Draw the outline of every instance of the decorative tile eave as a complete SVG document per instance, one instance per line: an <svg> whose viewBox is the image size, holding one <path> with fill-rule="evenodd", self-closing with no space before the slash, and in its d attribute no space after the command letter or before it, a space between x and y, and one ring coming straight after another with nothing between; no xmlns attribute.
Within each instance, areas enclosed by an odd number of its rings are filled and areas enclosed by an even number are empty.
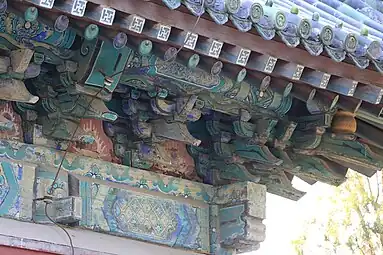
<svg viewBox="0 0 383 255"><path fill-rule="evenodd" d="M182 29L178 21L174 21L178 17L182 16L183 19L188 18L190 24L193 24L191 17L187 17L187 14L179 12L172 12L164 16L174 17L172 21L169 18L163 17L161 19L157 16L153 17L153 14L148 14L155 9L159 9L154 11L158 12L159 11L164 12L164 8L166 8L151 2L135 1L134 3L130 1L126 1L114 0L110 1L100 0L92 0L92 7L96 4L100 5L97 9L108 8L103 5L104 4L108 3L116 8L116 12L135 13L141 13L147 18L163 23L159 20L166 20L163 24L168 24ZM318 55L323 49L323 45L326 49L326 51L333 50L335 47L327 46L328 42L326 44L317 38L313 40L314 44L312 45L308 45L307 42L310 42L310 38L304 43L306 48L310 48L307 46L310 46L313 50L308 51L314 55ZM83 10L81 15L91 16L92 20L100 23L99 19L103 15L99 14L95 14L93 9L88 11L85 5L85 8L72 8L75 10ZM241 40L241 44L248 44L249 49L253 49L256 37L249 33L243 33L249 35L249 40ZM290 57L295 58L290 54L296 54L292 51L284 51L283 53L279 54L281 58L288 61L292 61ZM207 37L211 37L207 30L202 30L198 25L196 29L196 34L202 35ZM257 52L262 53L271 54L275 55L280 50L257 50ZM72 1L64 0L65 5L70 5L77 4L82 1L83 2L87 2L83 0L78 0ZM339 55L342 59L342 55L346 55L346 51L340 50L338 54L334 54L336 58L340 62ZM203 22L203 26L208 25L206 24L212 22L204 19L200 19L200 26ZM26 1L31 2L37 5L40 5L40 0L28 0ZM261 42L257 42L256 48L272 48L277 45L270 47L266 46L258 47ZM214 37L227 37L223 35L229 31L223 32L222 35L218 35L215 33ZM297 62L306 66L306 60L304 63L302 58ZM335 74L338 73L336 69L340 69L334 67L332 72ZM328 62L323 60L326 58L322 58L317 60L320 62ZM308 66L315 69L324 69L320 68L313 67L312 63ZM234 29L224 26L225 30L232 30ZM367 80L363 81L363 83L371 83ZM325 31L331 31L328 26ZM322 31L320 35L327 35ZM313 61L306 58L309 63ZM63 6L61 0L59 6ZM117 22L115 20L113 24L114 26ZM328 63L326 66L333 66ZM141 8L137 8L137 6L141 6ZM211 23L207 26L211 27ZM117 15L120 16L124 17L124 15ZM185 21L180 23L185 24ZM225 40L220 41L225 43ZM321 38L327 38L322 36L321 36ZM344 74L338 76L342 77ZM239 42L234 43L237 45ZM363 77L367 77L365 74ZM131 11L134 9L136 11ZM296 49L299 51L301 50ZM380 84L380 82L377 83ZM324 27L326 26L321 26ZM277 42L272 42L275 43ZM370 72L372 71L367 71Z"/></svg>
<svg viewBox="0 0 383 255"><path fill-rule="evenodd" d="M312 55L317 56L321 54L324 48L333 61L341 62L348 56L358 68L365 69L370 65L370 59L378 71L382 73L382 65L383 57L381 57L383 51L377 47L378 41L363 31L369 30L376 35L383 35L381 32L372 27L362 26L359 22L348 17L334 9L334 17L323 10L329 10L323 7L324 3L320 9L306 2L318 2L311 0L294 0L288 1L274 0L275 4L271 1L255 0L229 1L214 1L221 3L218 13L226 15L229 19L219 20L211 15L211 5L205 3L206 10L215 22L222 25L230 19L236 28L244 33L251 29L248 24L252 23L256 30L264 39L269 40L273 39L276 33L280 36L283 42L290 47L295 47L302 43L307 51ZM204 12L201 0L196 1L192 0L184 0L177 5L177 9L182 3L196 16L201 16ZM231 7L231 12L225 9L225 4L230 4L238 7L237 11ZM299 6L304 10L301 15L295 5ZM320 14L324 14L325 18L321 18L319 22ZM169 0L161 0L166 4ZM370 19L365 16L364 20ZM292 8L290 12L288 8ZM195 9L199 10L197 13Z"/></svg>
<svg viewBox="0 0 383 255"><path fill-rule="evenodd" d="M299 62L302 58L302 65L289 62L289 58L285 59L286 55L291 55L279 46L271 51L273 55L278 54L283 59L278 59L266 54L260 54L256 52L267 52L267 46L262 43L258 45L266 49L255 52L251 50L237 46L231 46L220 41L196 35L196 40L192 43L187 42L191 49L199 54L219 59L223 61L245 67L249 70L259 71L292 80L296 80L295 75L298 70L302 74L298 79L302 77L300 81L312 86L327 89L343 95L352 96L358 83L369 85L371 81L364 79L367 77L364 73L361 80L353 78L342 78L343 74L347 77L353 77L357 70L350 72L353 67L347 67L344 72L339 72L337 65L330 69L334 76L332 76L325 72L319 72L324 68L315 66L323 66L322 63L313 65L311 60L299 52ZM183 45L188 33L166 25L156 24L152 22L133 22L139 15L131 15L126 18L126 14L125 16L114 21L114 29L124 30L129 34L135 34L139 33L151 39L162 41L167 41L171 44L179 47ZM86 27L86 22L95 22L108 26L98 20L102 15L96 13L93 8L91 13L85 10L83 20L85 23L82 30ZM246 33L241 33L237 35L245 35L250 38L240 41L246 44L249 44L249 48L254 49L253 44L257 36ZM167 26L167 39L161 40L158 37L161 31L158 27ZM362 95L362 99L372 103L379 103L377 97L373 98ZM155 8L164 11L164 7L151 3L146 4L152 5L151 9ZM184 17L193 21L193 18L175 11L174 15ZM197 28L196 32L201 33L205 36L209 36L208 31ZM327 58L320 56L321 61L326 61L325 67L334 65L331 62L327 63ZM115 3L113 6L117 6L121 9L129 13L134 13L137 11L128 11ZM201 19L202 26L206 26L210 21ZM373 77L374 71L366 70L362 72L368 72ZM128 1L127 6L134 9L133 5ZM235 30L225 26L224 29L236 31ZM152 15L147 17L153 17L156 21L160 21ZM178 27L178 23L173 23L169 23ZM276 42L271 42L268 44L281 44ZM96 8L100 13L103 8ZM56 10L63 12L62 7ZM132 31L133 27L140 28ZM297 49L293 49L300 52L303 50ZM133 3L139 5L140 1ZM70 14L70 9L65 12ZM308 68L304 66L307 62ZM108 38L113 38L113 36L108 36Z"/></svg>
<svg viewBox="0 0 383 255"><path fill-rule="evenodd" d="M223 25L230 19L235 27L242 32L250 32L252 25L262 37L267 40L273 39L276 33L280 36L283 42L290 47L295 47L302 43L308 52L313 55L317 56L322 53L324 47L330 57L337 62L341 62L348 56L352 59L356 66L363 69L369 67L369 54L353 54L358 44L359 32L363 28L360 22L352 19L334 9L332 15L328 13L330 8L325 4L326 0L320 2L312 0L296 0L286 1L276 0L274 6L272 1L256 0L220 0L213 1L191 0L161 0L165 5L172 9L178 9L183 3L193 15L199 16L207 12L217 24ZM376 30L377 25L370 27L367 25L375 22L367 17L363 18L364 24L371 33L377 36L382 34L381 31ZM312 23L318 23L319 15L324 15L321 27L327 31L312 37L314 26L319 27ZM323 41L323 35L327 34L327 40L328 40L329 29L333 29L331 38L335 40L335 44L332 45L327 41ZM289 11L294 5L298 5L303 11L303 15ZM344 25L345 29L335 27L340 24ZM376 69L381 72L379 63ZM331 27L327 24L333 24ZM205 6L201 5L205 2ZM315 7L312 3L316 3Z"/></svg>

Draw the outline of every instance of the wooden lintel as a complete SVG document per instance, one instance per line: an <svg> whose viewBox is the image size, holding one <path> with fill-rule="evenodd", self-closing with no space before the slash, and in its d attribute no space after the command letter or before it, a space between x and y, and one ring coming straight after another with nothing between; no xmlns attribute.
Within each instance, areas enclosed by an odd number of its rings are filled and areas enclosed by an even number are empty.
<svg viewBox="0 0 383 255"><path fill-rule="evenodd" d="M354 97L373 104L378 104L381 102L383 94L383 88L378 87L376 86L364 84L359 84L356 89L353 96L355 96Z"/></svg>

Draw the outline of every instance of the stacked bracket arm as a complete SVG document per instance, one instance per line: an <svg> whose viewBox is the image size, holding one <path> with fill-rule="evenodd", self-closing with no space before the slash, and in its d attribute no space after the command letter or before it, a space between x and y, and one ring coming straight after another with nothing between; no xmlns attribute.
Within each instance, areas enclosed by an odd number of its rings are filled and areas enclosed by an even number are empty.
<svg viewBox="0 0 383 255"><path fill-rule="evenodd" d="M311 185L317 182L338 186L346 180L347 172L353 170L370 177L383 168L381 128L383 90L369 64L380 65L382 47L375 37L381 33L376 21L364 18L370 13L361 13L367 29L355 24L356 13L348 9L358 1L242 1L236 0L216 1L146 1L147 8L140 13L130 13L136 6L143 7L143 1L138 0L129 7L99 5L101 1L42 1L32 0L15 2L0 0L0 95L0 216L42 223L50 222L43 209L49 197L49 213L55 222L80 226L92 230L195 252L233 255L258 249L265 238L265 218L266 192L296 201L306 194L293 186L293 179L298 178ZM288 50L285 55L270 51L259 52L221 40L208 38L201 24L210 24L212 34L214 28L242 33L254 39L254 44L266 50L266 44L288 47L293 52L310 52L295 64ZM183 30L181 24L166 24L155 15L147 18L147 10L159 10L189 19L201 16L196 31ZM330 66L349 66L351 62L364 70L354 71L315 69L315 58L331 62ZM368 82L365 73L374 75L375 81ZM338 18L328 14L330 6ZM258 36L271 41L259 43ZM339 15L345 10L350 17ZM55 177L58 167L61 172Z"/></svg>

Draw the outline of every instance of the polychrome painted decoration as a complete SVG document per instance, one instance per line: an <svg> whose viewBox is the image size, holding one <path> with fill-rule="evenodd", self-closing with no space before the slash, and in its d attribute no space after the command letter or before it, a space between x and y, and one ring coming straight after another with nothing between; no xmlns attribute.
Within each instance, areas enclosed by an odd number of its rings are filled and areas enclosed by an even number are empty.
<svg viewBox="0 0 383 255"><path fill-rule="evenodd" d="M93 184L81 182L81 194L83 201L83 226L101 231L136 239L162 244L174 247L180 247L194 250L209 251L209 207L201 208L189 204L170 199L151 195L113 188L101 184L93 183Z"/></svg>

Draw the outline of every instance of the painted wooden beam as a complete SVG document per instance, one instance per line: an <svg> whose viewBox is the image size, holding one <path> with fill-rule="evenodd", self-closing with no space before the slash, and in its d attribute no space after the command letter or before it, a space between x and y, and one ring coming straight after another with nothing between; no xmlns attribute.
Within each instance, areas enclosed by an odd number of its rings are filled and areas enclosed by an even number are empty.
<svg viewBox="0 0 383 255"><path fill-rule="evenodd" d="M220 41L205 37L203 37L201 36L196 46L196 50L199 52L203 52L205 56L206 55L210 57L218 59L220 57L222 49L224 45L224 43Z"/></svg>
<svg viewBox="0 0 383 255"><path fill-rule="evenodd" d="M211 74L213 75L217 75L221 74L224 64L220 61L212 58L202 57L200 62L200 66L201 66L203 70L205 70Z"/></svg>
<svg viewBox="0 0 383 255"><path fill-rule="evenodd" d="M32 95L27 89L23 81L14 79L0 79L0 99L4 100L22 102L26 103L35 104L39 99L39 97Z"/></svg>
<svg viewBox="0 0 383 255"><path fill-rule="evenodd" d="M57 10L78 17L82 17L101 24L109 26L115 23L119 28L134 33L141 34L160 41L169 42L175 44L190 50L194 50L208 56L215 58L220 58L224 61L249 68L255 70L294 80L301 80L306 83L318 88L326 88L331 91L336 92L342 95L353 95L357 84L357 81L339 77L332 77L327 73L323 73L317 70L305 69L303 65L288 62L284 60L279 60L275 57L255 53L248 49L235 46L231 46L220 41L202 37L193 31L189 32L175 29L168 25L149 21L139 15L133 14L127 16L121 15L116 15L116 11L111 8L90 3L90 4L81 5L78 1L76 6L81 10L76 10L74 2L68 0L64 0L54 6ZM220 72L221 62L215 62L209 65L212 71L216 70ZM366 97L365 93L360 94L362 98ZM373 102L369 96L366 101ZM211 62L204 59L203 63ZM31 0L29 1L39 4L35 1Z"/></svg>
<svg viewBox="0 0 383 255"><path fill-rule="evenodd" d="M237 83L241 82L247 77L248 73L246 69L247 68L241 68L235 65L233 65L225 64L223 67L223 72L222 72L225 77L227 77Z"/></svg>
<svg viewBox="0 0 383 255"><path fill-rule="evenodd" d="M170 35L172 31L172 27L165 24L158 23L150 21L151 20L146 20L144 28L142 32L142 34L152 39L155 39L162 42L167 42L169 39Z"/></svg>
<svg viewBox="0 0 383 255"><path fill-rule="evenodd" d="M262 94L270 85L271 83L271 77L262 73L252 72L251 74L246 77L245 81L251 85L259 89Z"/></svg>
<svg viewBox="0 0 383 255"><path fill-rule="evenodd" d="M273 77L271 79L271 84L270 86L272 90L280 94L285 97L291 94L292 90L294 86L294 83L280 79Z"/></svg>
<svg viewBox="0 0 383 255"><path fill-rule="evenodd" d="M177 29L173 29L171 35L170 33L169 41L186 49L193 50L195 50L196 46L198 41L199 35L195 33L192 31L182 31Z"/></svg>
<svg viewBox="0 0 383 255"><path fill-rule="evenodd" d="M361 70L354 66L346 63L337 63L326 57L322 56L313 57L307 51L297 48L290 48L282 43L274 41L265 41L259 36L249 33L243 33L229 26L220 26L209 20L201 18L193 33L199 36L203 36L207 38L214 38L218 41L234 45L244 49L263 54L277 56L285 61L299 64L315 70L367 84L373 84L383 87L383 83L380 73L365 69ZM153 3L140 0L92 0L86 5L69 8L69 0L57 1L54 8L60 9L77 17L87 17L94 21L104 24L108 23L102 21L107 15L110 20L112 16L111 12L107 12L112 8L104 6L112 6L114 10L130 14L138 14L141 16L131 16L130 30L140 31L144 20L142 18L150 20L186 31L191 30L196 20L192 15L176 11L172 11L165 7ZM86 9L91 3L98 4L100 7L93 7L99 14L88 13ZM27 0L38 5L41 3L36 0ZM121 17L125 15L117 15Z"/></svg>

